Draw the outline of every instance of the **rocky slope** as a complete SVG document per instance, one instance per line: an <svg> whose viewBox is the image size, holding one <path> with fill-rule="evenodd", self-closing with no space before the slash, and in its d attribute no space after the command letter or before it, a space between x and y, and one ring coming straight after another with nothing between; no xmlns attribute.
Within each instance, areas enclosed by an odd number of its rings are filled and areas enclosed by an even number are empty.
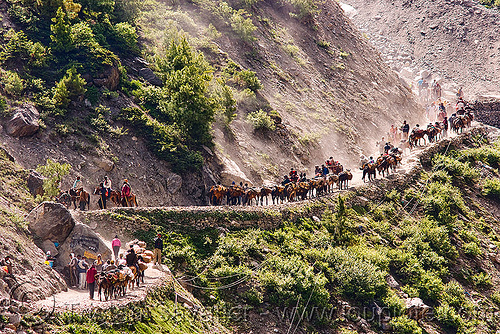
<svg viewBox="0 0 500 334"><path fill-rule="evenodd" d="M421 70L430 71L434 78L442 79L446 90L454 92L463 85L467 98L473 98L478 95L498 95L500 67L498 65L500 42L496 23L500 16L498 9L489 9L472 0L456 1L427 1L423 0L411 1L399 0L395 1L381 0L372 1L362 0L345 0L344 8L358 28L369 37L371 43L381 52L392 68L404 75L412 82Z"/></svg>
<svg viewBox="0 0 500 334"><path fill-rule="evenodd" d="M206 147L202 150L206 163L202 172L182 176L171 172L168 164L159 160L149 152L144 142L134 129L125 127L127 134L119 136L103 133L96 136L86 123L93 110L89 103L77 102L73 104L74 111L66 117L68 122L58 127L41 127L33 136L13 138L3 130L1 134L2 144L23 167L31 169L51 158L57 161L70 163L73 167L69 176L63 180L62 189L69 188L76 175L82 175L85 188L91 191L105 175L109 175L117 189L127 177L138 196L140 205L158 206L167 205L189 205L206 203L206 189L218 180L228 183L235 179L256 184L277 182L290 167L310 171L312 167L331 155L345 164L357 160L359 153L371 153L376 139L385 134L389 124L418 119L420 110L413 100L411 92L388 67L344 15L336 2L323 2L312 14L298 15L295 7L270 1L262 1L244 9L240 3L229 3L236 10L244 10L255 30L248 41L236 36L234 27L216 16L212 7L207 9L206 5L182 1L174 5L145 6L138 22L147 59L152 48L163 48L175 35L186 34L198 49L203 51L219 77L223 77L224 68L233 61L241 68L254 71L264 86L253 97L233 83L233 93L237 101L236 119L228 127L219 121L214 125L215 151ZM135 102L121 92L113 93L108 91L99 102L110 109L110 125L118 127L125 125L115 118L123 107L135 106ZM247 114L261 109L268 113L274 110L279 114L275 131L256 131L247 120ZM123 57L123 63L127 69L131 79L156 79L144 59ZM9 19L6 7L1 6L4 28L17 27ZM90 205L97 209L95 198Z"/></svg>

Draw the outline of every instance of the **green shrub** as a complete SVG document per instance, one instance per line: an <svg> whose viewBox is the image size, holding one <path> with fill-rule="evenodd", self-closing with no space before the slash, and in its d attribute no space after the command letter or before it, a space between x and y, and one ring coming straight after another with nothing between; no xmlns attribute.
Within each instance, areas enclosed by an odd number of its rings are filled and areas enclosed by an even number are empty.
<svg viewBox="0 0 500 334"><path fill-rule="evenodd" d="M475 169L467 162L462 162L452 157L438 154L433 158L433 165L434 169L439 170L443 170L452 176L454 182L459 182L463 181L469 184L472 184L478 180L480 176L479 172Z"/></svg>
<svg viewBox="0 0 500 334"><path fill-rule="evenodd" d="M485 180L485 181L482 188L482 193L483 195L491 198L496 200L500 200L500 180L496 178L494 179L489 179Z"/></svg>
<svg viewBox="0 0 500 334"><path fill-rule="evenodd" d="M328 49L330 46L330 42L323 40L319 40L316 42L318 46L323 48Z"/></svg>
<svg viewBox="0 0 500 334"><path fill-rule="evenodd" d="M124 52L138 52L138 36L136 30L136 28L127 22L122 22L117 24L113 28L113 33L112 37L113 41L112 45L116 48Z"/></svg>
<svg viewBox="0 0 500 334"><path fill-rule="evenodd" d="M0 117L7 117L11 116L11 114L9 110L7 102L5 98L6 97L0 96Z"/></svg>
<svg viewBox="0 0 500 334"><path fill-rule="evenodd" d="M25 62L27 70L29 71L34 68L39 68L46 65L48 57L46 48L38 42L35 43L30 40L22 30L17 32L12 29L7 32L6 37L9 41L5 44L4 44L0 52L0 62L5 63L11 60L16 62L20 60Z"/></svg>
<svg viewBox="0 0 500 334"><path fill-rule="evenodd" d="M325 255L325 260L331 268L329 274L334 282L337 283L343 295L349 298L367 302L377 297L381 297L385 296L387 289L385 278L386 273L372 263L361 258L350 250L337 247L328 249Z"/></svg>
<svg viewBox="0 0 500 334"><path fill-rule="evenodd" d="M287 0L287 2L288 2L294 6L298 11L298 16L302 18L303 17L313 15L319 12L317 5L315 0Z"/></svg>
<svg viewBox="0 0 500 334"><path fill-rule="evenodd" d="M120 118L126 121L140 133L146 141L149 148L157 157L170 163L174 172L179 173L184 173L198 170L202 167L203 157L198 152L189 150L180 140L179 129L174 125L170 125L162 123L150 117L141 110L136 108L126 108L122 110Z"/></svg>
<svg viewBox="0 0 500 334"><path fill-rule="evenodd" d="M451 226L455 221L455 215L459 213L467 217L469 212L461 195L460 189L448 184L443 184L435 182L432 182L427 185L426 194L422 200L426 213L431 216L439 222L446 225Z"/></svg>
<svg viewBox="0 0 500 334"><path fill-rule="evenodd" d="M405 314L406 309L406 305L404 300L397 295L393 290L388 290L388 292L387 296L383 299L383 303L387 306L389 310L389 314L392 318L397 317L399 317Z"/></svg>
<svg viewBox="0 0 500 334"><path fill-rule="evenodd" d="M76 69L73 67L67 70L66 74L56 85L54 89L54 93L53 98L55 105L62 108L68 108L70 101L74 101L82 98L86 91L85 84L86 86L86 81L77 73Z"/></svg>
<svg viewBox="0 0 500 334"><path fill-rule="evenodd" d="M233 31L243 40L247 42L251 42L256 39L253 34L257 27L253 23L250 17L245 17L247 13L243 10L238 10L233 13L230 18L230 24Z"/></svg>
<svg viewBox="0 0 500 334"><path fill-rule="evenodd" d="M453 329L457 329L463 326L463 320L453 307L445 303L443 303L435 309L435 314L438 321L445 326Z"/></svg>
<svg viewBox="0 0 500 334"><path fill-rule="evenodd" d="M247 119L253 126L255 130L268 130L272 131L276 129L275 124L271 117L264 111L261 108L260 110L252 112L247 115Z"/></svg>
<svg viewBox="0 0 500 334"><path fill-rule="evenodd" d="M23 79L15 72L10 71L6 71L2 73L2 82L5 92L10 95L16 97L21 96L25 88L25 83Z"/></svg>
<svg viewBox="0 0 500 334"><path fill-rule="evenodd" d="M255 72L254 72L250 70L243 70L237 73L236 72L235 77L240 86L247 88L255 92L263 87L262 86L262 85Z"/></svg>
<svg viewBox="0 0 500 334"><path fill-rule="evenodd" d="M327 306L330 296L325 287L327 280L323 273L315 273L314 268L296 255L283 257L279 256L272 256L268 261L265 270L258 271L260 280L267 291L271 302L276 305L283 306L295 306L299 301L299 305L305 305L309 299L309 307L323 307Z"/></svg>
<svg viewBox="0 0 500 334"><path fill-rule="evenodd" d="M463 307L468 303L463 287L456 281L452 281L444 285L444 289L441 298L442 301L458 310Z"/></svg>
<svg viewBox="0 0 500 334"><path fill-rule="evenodd" d="M444 285L441 279L437 276L433 274L428 272L424 272L416 286L419 291L419 296L426 301L437 302L444 290Z"/></svg>
<svg viewBox="0 0 500 334"><path fill-rule="evenodd" d="M491 146L484 146L477 148L473 148L461 151L461 155L459 158L460 161L465 162L473 163L477 161L480 161L488 165L496 168L500 167L500 151L498 148Z"/></svg>
<svg viewBox="0 0 500 334"><path fill-rule="evenodd" d="M490 297L491 300L498 306L500 306L500 293L499 291L495 291Z"/></svg>
<svg viewBox="0 0 500 334"><path fill-rule="evenodd" d="M47 178L43 181L43 186L44 194L43 199L47 200L51 200L61 192L59 188L63 177L66 176L71 168L71 165L67 164L68 163L61 164L49 158L47 160L45 165L38 165L35 170Z"/></svg>
<svg viewBox="0 0 500 334"><path fill-rule="evenodd" d="M481 249L476 242L471 242L464 244L462 249L465 254L471 256L476 257L482 254L482 253Z"/></svg>
<svg viewBox="0 0 500 334"><path fill-rule="evenodd" d="M422 330L418 325L418 324L415 320L411 319L404 315L403 315L391 319L390 324L392 328L393 331L397 334L422 334Z"/></svg>
<svg viewBox="0 0 500 334"><path fill-rule="evenodd" d="M482 289L487 289L491 287L492 286L491 277L490 275L484 272L482 272L478 274L475 274L472 278L473 283L477 288Z"/></svg>

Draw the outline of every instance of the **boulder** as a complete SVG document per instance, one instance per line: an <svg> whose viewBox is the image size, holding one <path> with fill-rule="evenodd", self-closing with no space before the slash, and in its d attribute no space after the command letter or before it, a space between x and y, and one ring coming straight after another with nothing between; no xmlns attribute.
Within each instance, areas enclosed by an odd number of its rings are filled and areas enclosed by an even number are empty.
<svg viewBox="0 0 500 334"><path fill-rule="evenodd" d="M39 173L33 170L32 170L29 175L27 181L27 186L32 196L35 197L38 195L43 195L44 193L43 187L43 183L45 179L46 178Z"/></svg>
<svg viewBox="0 0 500 334"><path fill-rule="evenodd" d="M430 307L423 302L422 299L418 298L409 298L405 299L406 308L406 312L408 316L409 317L416 320L419 320L425 317L430 308Z"/></svg>
<svg viewBox="0 0 500 334"><path fill-rule="evenodd" d="M172 194L173 194L177 193L180 189L182 185L182 177L176 174L171 174L167 179L166 181L167 185L167 190Z"/></svg>
<svg viewBox="0 0 500 334"><path fill-rule="evenodd" d="M15 137L21 137L30 136L34 134L38 131L39 127L38 120L39 122L39 113L35 106L29 103L24 103L23 105L15 109L12 117L5 123L4 127L8 135Z"/></svg>
<svg viewBox="0 0 500 334"><path fill-rule="evenodd" d="M50 240L44 240L42 243L41 247L45 254L46 253L49 251L50 251L51 255L55 257L55 255L56 257L59 253L53 242Z"/></svg>
<svg viewBox="0 0 500 334"><path fill-rule="evenodd" d="M107 66L104 71L100 74L98 78L93 79L94 84L98 86L105 87L110 90L113 91L117 89L119 83L120 73L117 62L113 62L115 63L111 66Z"/></svg>
<svg viewBox="0 0 500 334"><path fill-rule="evenodd" d="M163 84L162 80L149 68L145 67L139 70L139 76L140 76L146 80L146 81L152 85L157 86L162 86Z"/></svg>
<svg viewBox="0 0 500 334"><path fill-rule="evenodd" d="M96 258L97 254L101 254L103 261L107 260L112 258L112 251L104 242L96 232L94 232L87 224L76 223L76 224L64 243L58 248L59 255L56 259L56 266L60 266L62 267L68 264L70 260L70 254L75 252L75 255L84 255L90 258Z"/></svg>
<svg viewBox="0 0 500 334"><path fill-rule="evenodd" d="M103 160L98 162L98 167L102 169L107 172L110 172L114 167L114 163L112 161L105 159Z"/></svg>
<svg viewBox="0 0 500 334"><path fill-rule="evenodd" d="M69 235L75 225L75 222L70 212L61 204L53 202L43 202L29 213L27 219L30 231L39 237L42 241L49 240L53 242L57 242L61 244Z"/></svg>

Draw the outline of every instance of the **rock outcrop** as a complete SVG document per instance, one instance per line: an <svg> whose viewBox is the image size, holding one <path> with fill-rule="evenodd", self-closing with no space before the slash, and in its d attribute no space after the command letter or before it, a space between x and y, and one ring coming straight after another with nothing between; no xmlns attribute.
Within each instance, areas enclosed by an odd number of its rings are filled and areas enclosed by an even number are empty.
<svg viewBox="0 0 500 334"><path fill-rule="evenodd" d="M161 79L149 68L145 67L146 68L141 68L139 71L139 75L149 83L152 85L159 86L161 86L163 83Z"/></svg>
<svg viewBox="0 0 500 334"><path fill-rule="evenodd" d="M16 108L12 117L5 123L4 127L6 131L10 136L17 137L23 137L30 136L34 134L38 131L39 127L38 120L39 122L39 113L35 106L29 103L25 103L20 107Z"/></svg>
<svg viewBox="0 0 500 334"><path fill-rule="evenodd" d="M91 229L88 225L77 223L66 240L58 249L59 255L56 259L56 266L65 266L70 260L70 254L75 252L75 255L84 255L91 259L96 258L97 254L101 254L103 260L111 259L112 253L110 249L102 240L98 234Z"/></svg>
<svg viewBox="0 0 500 334"><path fill-rule="evenodd" d="M71 215L71 214L62 204L51 202L44 202L30 212L27 218L30 231L39 237L42 242L46 240L61 243L68 237L76 223Z"/></svg>
<svg viewBox="0 0 500 334"><path fill-rule="evenodd" d="M33 170L30 173L27 180L27 186L32 196L35 197L38 195L44 195L43 184L45 177L43 176L39 173Z"/></svg>
<svg viewBox="0 0 500 334"><path fill-rule="evenodd" d="M119 84L120 73L117 62L116 64L115 62L112 66L107 66L105 70L99 75L99 77L94 79L93 82L98 86L105 87L110 90L112 91L116 90Z"/></svg>

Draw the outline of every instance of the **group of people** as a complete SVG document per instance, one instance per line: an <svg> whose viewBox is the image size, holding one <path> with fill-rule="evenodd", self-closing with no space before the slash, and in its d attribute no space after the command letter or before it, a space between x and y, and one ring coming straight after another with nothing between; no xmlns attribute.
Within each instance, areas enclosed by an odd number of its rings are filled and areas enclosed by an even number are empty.
<svg viewBox="0 0 500 334"><path fill-rule="evenodd" d="M314 178L325 177L329 174L338 171L342 171L343 169L342 165L337 161L334 160L333 157L331 157L325 161L325 163L320 166L319 165L315 165ZM280 184L284 186L289 183L303 182L307 182L307 177L305 172L299 174L296 169L292 167L288 175L284 175L283 180Z"/></svg>
<svg viewBox="0 0 500 334"><path fill-rule="evenodd" d="M113 254L113 258L103 261L101 254L98 254L95 261L83 255L71 253L70 257L69 268L69 279L71 287L76 287L82 290L88 288L90 295L90 299L94 299L95 285L97 277L100 273L110 272L125 267L135 267L139 272L139 258L134 250L132 244L125 254L120 252L122 243L116 234L111 243ZM163 241L160 234L158 234L154 241L154 256L153 263L157 265L162 263Z"/></svg>
<svg viewBox="0 0 500 334"><path fill-rule="evenodd" d="M429 83L425 80L427 79L420 78L417 83L418 93L418 95L421 101L425 103L433 100L440 99L442 95L442 90L441 86L438 81L434 79L429 86Z"/></svg>
<svg viewBox="0 0 500 334"><path fill-rule="evenodd" d="M99 205L100 209L107 209L107 201L111 196L112 192L111 181L106 175L103 181L99 185L100 196ZM131 193L131 187L129 183L128 184L128 179L124 179L123 183L121 187L120 196L120 200L126 200L130 197Z"/></svg>

